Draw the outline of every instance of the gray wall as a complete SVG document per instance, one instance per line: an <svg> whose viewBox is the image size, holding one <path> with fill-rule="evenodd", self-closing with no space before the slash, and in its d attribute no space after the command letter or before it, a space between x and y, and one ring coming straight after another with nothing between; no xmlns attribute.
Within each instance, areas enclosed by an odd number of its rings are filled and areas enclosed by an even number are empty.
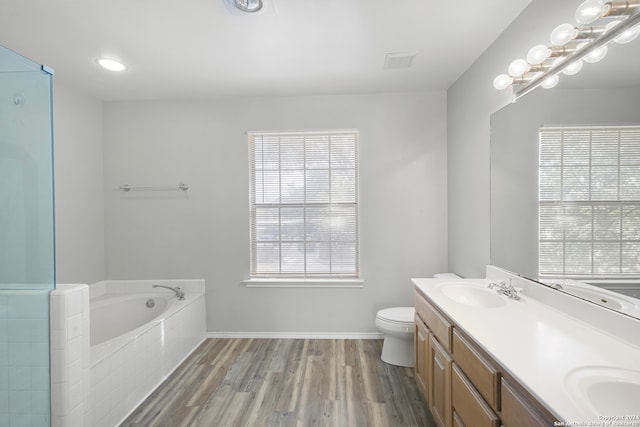
<svg viewBox="0 0 640 427"><path fill-rule="evenodd" d="M56 266L58 283L91 283L105 279L104 203L102 127L102 103L92 98L81 95L58 84L54 76L53 104L54 128L55 218L56 230Z"/></svg>
<svg viewBox="0 0 640 427"><path fill-rule="evenodd" d="M212 101L162 101L105 103L104 116L107 278L112 279L205 278L207 285L208 331L213 332L374 332L375 311L392 305L412 305L411 277L426 277L447 269L446 200L446 103L444 91L436 93L263 98L242 98ZM248 165L247 130L306 130L356 128L360 130L361 267L365 282L363 289L246 288L242 282L249 277ZM133 185L175 185L181 180L189 185L189 192L122 192L117 186L126 183Z"/></svg>
<svg viewBox="0 0 640 427"><path fill-rule="evenodd" d="M449 270L467 277L484 277L485 267L490 261L490 115L510 102L510 94L506 91L496 91L492 85L493 80L498 74L505 73L510 62L517 58L526 56L528 50L534 45L548 42L550 32L559 24L572 21L575 10L581 2L573 0L534 0L507 29L456 82L447 92L448 166L447 170L449 238L448 242Z"/></svg>

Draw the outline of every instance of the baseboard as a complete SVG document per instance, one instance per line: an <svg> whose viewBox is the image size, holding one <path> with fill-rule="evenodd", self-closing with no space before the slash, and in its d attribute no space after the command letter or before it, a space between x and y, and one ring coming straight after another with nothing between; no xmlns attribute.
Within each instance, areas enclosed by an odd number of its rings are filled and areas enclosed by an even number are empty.
<svg viewBox="0 0 640 427"><path fill-rule="evenodd" d="M274 339L382 339L384 334L377 332L346 332L344 333L338 332L259 332L207 332L207 338L251 338Z"/></svg>

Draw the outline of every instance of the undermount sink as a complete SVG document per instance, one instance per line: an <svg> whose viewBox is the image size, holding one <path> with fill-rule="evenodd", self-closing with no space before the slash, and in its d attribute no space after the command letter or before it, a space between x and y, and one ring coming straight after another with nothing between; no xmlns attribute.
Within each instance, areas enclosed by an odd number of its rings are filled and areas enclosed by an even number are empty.
<svg viewBox="0 0 640 427"><path fill-rule="evenodd" d="M640 371L611 367L597 367L581 367L570 372L565 378L565 387L576 403L596 416L607 415L636 414L640 400Z"/></svg>
<svg viewBox="0 0 640 427"><path fill-rule="evenodd" d="M631 307L634 305L623 298L622 298L605 290L601 290L593 287L577 286L566 284L562 287L566 292L578 297L609 308L617 310L620 310L627 307Z"/></svg>
<svg viewBox="0 0 640 427"><path fill-rule="evenodd" d="M506 304L505 300L498 295L495 291L492 291L479 285L472 285L464 283L449 283L442 285L441 290L444 295L450 299L458 303L473 307L490 308L495 308L503 306Z"/></svg>

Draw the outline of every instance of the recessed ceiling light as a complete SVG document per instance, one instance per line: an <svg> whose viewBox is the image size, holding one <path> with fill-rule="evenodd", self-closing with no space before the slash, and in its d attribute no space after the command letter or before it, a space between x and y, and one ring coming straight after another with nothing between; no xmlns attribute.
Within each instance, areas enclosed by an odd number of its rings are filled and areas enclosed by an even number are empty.
<svg viewBox="0 0 640 427"><path fill-rule="evenodd" d="M231 0L232 4L238 9L242 11L251 13L256 12L262 9L263 5L263 0Z"/></svg>
<svg viewBox="0 0 640 427"><path fill-rule="evenodd" d="M126 66L120 62L116 60L107 58L98 58L96 61L97 64L108 70L113 71L122 71L126 70Z"/></svg>

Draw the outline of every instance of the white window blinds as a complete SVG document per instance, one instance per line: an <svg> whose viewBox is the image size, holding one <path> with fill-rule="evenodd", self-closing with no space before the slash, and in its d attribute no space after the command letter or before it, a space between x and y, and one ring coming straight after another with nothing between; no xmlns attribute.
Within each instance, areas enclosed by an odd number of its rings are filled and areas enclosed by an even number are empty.
<svg viewBox="0 0 640 427"><path fill-rule="evenodd" d="M571 127L567 128L545 127L540 130L539 173L539 271L541 276L558 276L598 278L615 278L640 275L640 126L626 127Z"/></svg>
<svg viewBox="0 0 640 427"><path fill-rule="evenodd" d="M249 132L250 159L251 277L334 278L359 278L358 211L358 131L336 131L332 132L262 133Z"/></svg>

